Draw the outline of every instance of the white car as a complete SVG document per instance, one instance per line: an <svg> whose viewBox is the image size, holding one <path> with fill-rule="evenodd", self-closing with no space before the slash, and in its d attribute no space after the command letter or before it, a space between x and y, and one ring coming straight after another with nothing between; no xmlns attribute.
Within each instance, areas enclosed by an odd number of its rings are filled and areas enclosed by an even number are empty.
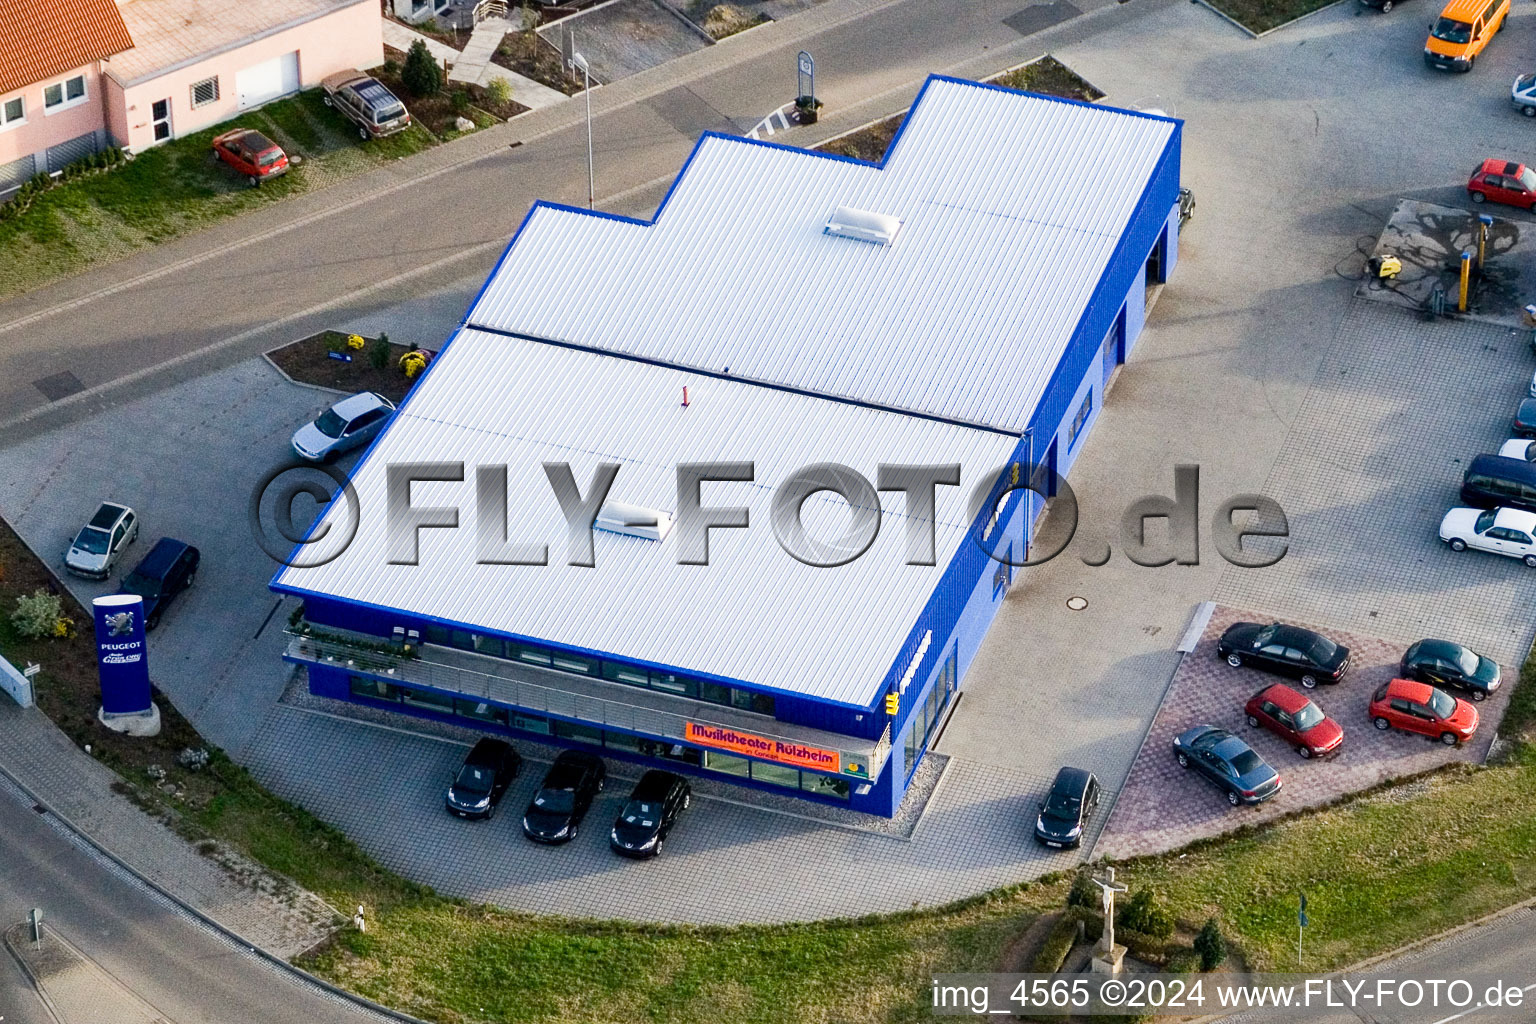
<svg viewBox="0 0 1536 1024"><path fill-rule="evenodd" d="M77 533L65 555L64 562L66 569L76 575L92 579L103 580L107 579L117 558L138 537L139 525L133 508L113 502L102 502L88 523Z"/></svg>
<svg viewBox="0 0 1536 1024"><path fill-rule="evenodd" d="M1514 107L1527 117L1536 117L1536 74L1526 74L1515 78L1511 91L1511 100Z"/></svg>
<svg viewBox="0 0 1536 1024"><path fill-rule="evenodd" d="M1504 442L1497 453L1500 457L1507 457L1529 462L1536 462L1536 441L1526 438L1514 438Z"/></svg>
<svg viewBox="0 0 1536 1024"><path fill-rule="evenodd" d="M363 392L340 400L294 434L291 444L293 451L304 460L314 462L329 462L345 452L364 445L379 433L396 411L395 405L383 396L369 392Z"/></svg>
<svg viewBox="0 0 1536 1024"><path fill-rule="evenodd" d="M1468 508L1452 508L1444 517L1439 529L1440 539L1448 544L1453 551L1464 551L1470 548L1522 559L1527 566L1536 568L1536 513L1509 508L1482 509Z"/></svg>

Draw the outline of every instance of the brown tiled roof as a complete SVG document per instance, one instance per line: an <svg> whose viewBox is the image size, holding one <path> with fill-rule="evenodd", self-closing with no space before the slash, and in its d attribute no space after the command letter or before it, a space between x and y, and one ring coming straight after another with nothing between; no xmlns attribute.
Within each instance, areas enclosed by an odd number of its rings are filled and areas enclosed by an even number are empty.
<svg viewBox="0 0 1536 1024"><path fill-rule="evenodd" d="M39 82L130 49L135 45L113 0L0 0L0 94Z"/></svg>

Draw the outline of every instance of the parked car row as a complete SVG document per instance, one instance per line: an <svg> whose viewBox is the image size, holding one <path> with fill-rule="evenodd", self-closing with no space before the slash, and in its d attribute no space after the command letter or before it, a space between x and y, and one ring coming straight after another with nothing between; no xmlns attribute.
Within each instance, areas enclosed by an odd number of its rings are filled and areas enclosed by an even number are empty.
<svg viewBox="0 0 1536 1024"><path fill-rule="evenodd" d="M1536 441L1536 380L1531 381L1528 396L1518 405L1510 430L1515 436L1503 442L1495 454L1480 454L1473 458L1464 472L1459 494L1462 505L1444 513L1437 535L1454 552L1477 550L1522 560L1527 567L1536 568Z"/></svg>
<svg viewBox="0 0 1536 1024"><path fill-rule="evenodd" d="M554 760L524 812L521 824L524 835L534 842L553 845L573 840L596 795L604 789L607 768L600 757L583 751L567 749ZM683 776L654 768L642 774L609 830L609 846L614 852L627 857L647 858L659 855L667 837L691 802L691 786ZM504 740L486 737L476 743L451 781L444 800L449 813L465 819L489 819L494 815L512 780L519 774L523 758Z"/></svg>
<svg viewBox="0 0 1536 1024"><path fill-rule="evenodd" d="M411 125L411 116L401 101L377 79L356 70L345 70L326 77L321 83L323 103L353 123L363 141L380 138L406 130ZM211 142L212 159L225 164L244 177L253 188L285 174L290 170L290 159L282 147L255 129L236 128L216 136Z"/></svg>
<svg viewBox="0 0 1536 1024"><path fill-rule="evenodd" d="M142 596L146 630L154 629L177 596L194 583L201 554L196 547L170 537L162 537L123 579L119 592ZM75 537L63 556L64 567L70 574L103 582L109 578L120 557L138 538L141 522L132 507L104 500Z"/></svg>

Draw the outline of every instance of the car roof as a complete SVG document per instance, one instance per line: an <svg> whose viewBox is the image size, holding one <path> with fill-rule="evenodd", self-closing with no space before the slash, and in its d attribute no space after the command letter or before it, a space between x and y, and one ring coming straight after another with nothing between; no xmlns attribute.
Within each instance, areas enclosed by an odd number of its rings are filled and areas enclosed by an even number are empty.
<svg viewBox="0 0 1536 1024"><path fill-rule="evenodd" d="M1430 685L1418 681L1395 678L1389 682L1387 689L1387 697L1408 699L1417 703L1423 703L1427 702L1434 688Z"/></svg>
<svg viewBox="0 0 1536 1024"><path fill-rule="evenodd" d="M87 525L101 529L109 529L116 524L123 515L130 511L128 507L116 503L103 501L98 508Z"/></svg>
<svg viewBox="0 0 1536 1024"><path fill-rule="evenodd" d="M657 769L646 771L637 783L631 795L632 800L652 800L664 798L676 785L682 781L681 777L673 773Z"/></svg>
<svg viewBox="0 0 1536 1024"><path fill-rule="evenodd" d="M1440 657L1455 659L1463 652L1470 652L1468 648L1451 641L1439 639L1427 638L1417 642L1410 647L1406 656L1423 656Z"/></svg>
<svg viewBox="0 0 1536 1024"><path fill-rule="evenodd" d="M1286 685L1277 683L1268 687L1257 695L1261 699L1267 700L1273 703L1282 710L1291 713L1298 711L1311 701L1308 698Z"/></svg>
<svg viewBox="0 0 1536 1024"><path fill-rule="evenodd" d="M365 78L364 80L352 83L355 92L363 99L373 105L381 106L399 102L392 92L380 82L371 78Z"/></svg>
<svg viewBox="0 0 1536 1024"><path fill-rule="evenodd" d="M490 737L484 737L477 741L466 758L465 763L483 765L492 763L499 760L512 750L510 746L506 741Z"/></svg>
<svg viewBox="0 0 1536 1024"><path fill-rule="evenodd" d="M1321 634L1309 629L1302 627L1284 624L1276 623L1275 634L1276 638L1283 638L1289 641L1302 641L1309 644L1320 638Z"/></svg>
<svg viewBox="0 0 1536 1024"><path fill-rule="evenodd" d="M561 752L555 759L552 766L561 766L588 767L601 764L601 760L598 756L585 751L568 749Z"/></svg>
<svg viewBox="0 0 1536 1024"><path fill-rule="evenodd" d="M1513 529L1528 533L1536 532L1536 513L1508 507L1498 509L1493 524L1498 527Z"/></svg>
<svg viewBox="0 0 1536 1024"><path fill-rule="evenodd" d="M1078 794L1084 790L1092 774L1086 770L1067 766L1063 766L1058 772L1051 788L1051 793Z"/></svg>
<svg viewBox="0 0 1536 1024"><path fill-rule="evenodd" d="M1517 415L1524 419L1528 416L1536 416L1536 398L1528 397L1522 400L1518 408Z"/></svg>
<svg viewBox="0 0 1536 1024"><path fill-rule="evenodd" d="M371 392L363 392L346 397L333 404L331 408L340 416L348 420L362 413L371 409L384 407L384 403L380 396Z"/></svg>
<svg viewBox="0 0 1536 1024"><path fill-rule="evenodd" d="M1519 482L1536 484L1536 465L1523 459L1491 454L1481 454L1474 457L1467 471L1467 475L1492 475L1514 480ZM1519 415L1523 417L1528 411L1532 418L1536 420L1536 399L1528 399L1522 400Z"/></svg>
<svg viewBox="0 0 1536 1024"><path fill-rule="evenodd" d="M1208 748L1211 752L1229 761L1241 754L1253 750L1250 746L1237 736L1229 733Z"/></svg>
<svg viewBox="0 0 1536 1024"><path fill-rule="evenodd" d="M1442 16L1470 22L1474 21L1486 5L1486 0L1448 0L1440 15Z"/></svg>
<svg viewBox="0 0 1536 1024"><path fill-rule="evenodd" d="M134 571L151 578L162 577L180 556L190 545L170 537L161 537L154 546L141 560Z"/></svg>

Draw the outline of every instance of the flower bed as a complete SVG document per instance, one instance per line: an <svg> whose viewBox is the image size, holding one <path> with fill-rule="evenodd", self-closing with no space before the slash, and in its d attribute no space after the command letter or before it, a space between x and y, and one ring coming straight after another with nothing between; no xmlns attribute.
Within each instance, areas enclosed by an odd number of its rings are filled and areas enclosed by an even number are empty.
<svg viewBox="0 0 1536 1024"><path fill-rule="evenodd" d="M267 353L268 358L293 380L350 393L372 391L398 403L404 399L412 384L399 367L401 359L410 349L406 346L387 342L389 355L380 366L375 364L373 352L380 339L364 338L362 349L349 349L346 342L348 335L334 331L324 331ZM350 361L335 358L333 354L350 356Z"/></svg>

